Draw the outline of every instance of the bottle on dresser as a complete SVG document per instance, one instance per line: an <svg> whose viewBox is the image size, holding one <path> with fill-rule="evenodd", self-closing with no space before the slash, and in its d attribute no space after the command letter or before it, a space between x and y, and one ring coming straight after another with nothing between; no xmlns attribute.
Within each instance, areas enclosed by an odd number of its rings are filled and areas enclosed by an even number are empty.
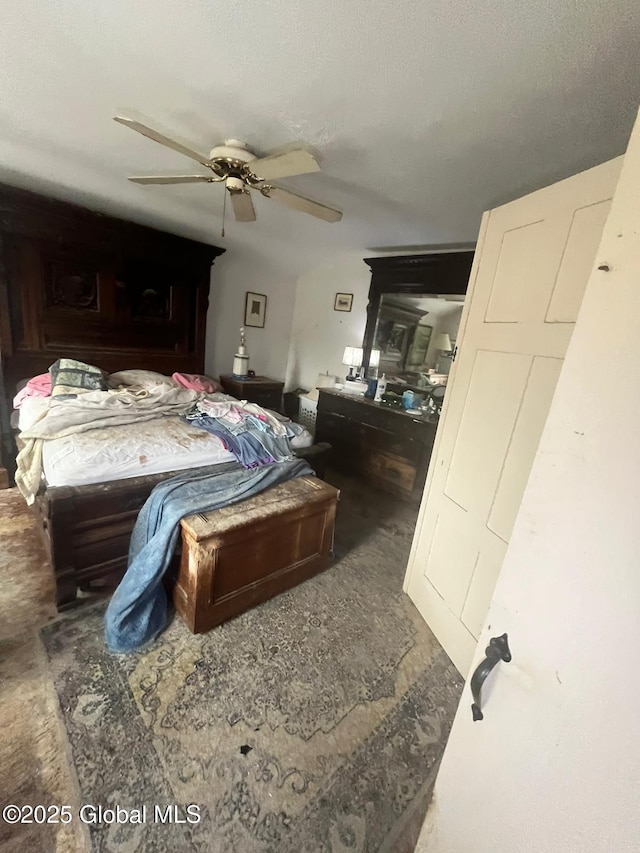
<svg viewBox="0 0 640 853"><path fill-rule="evenodd" d="M380 402L383 395L386 391L387 382L385 373L384 372L378 380L376 392L374 402Z"/></svg>

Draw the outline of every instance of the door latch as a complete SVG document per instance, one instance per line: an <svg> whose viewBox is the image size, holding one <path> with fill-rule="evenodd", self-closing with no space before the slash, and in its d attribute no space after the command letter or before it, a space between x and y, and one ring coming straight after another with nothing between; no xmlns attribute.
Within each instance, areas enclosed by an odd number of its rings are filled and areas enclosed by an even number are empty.
<svg viewBox="0 0 640 853"><path fill-rule="evenodd" d="M512 658L508 643L508 638L506 633L498 637L492 637L485 651L486 657L478 666L474 672L471 681L471 689L474 702L471 706L474 721L478 721L483 719L483 714L481 708L481 689L487 677L499 661L510 662Z"/></svg>

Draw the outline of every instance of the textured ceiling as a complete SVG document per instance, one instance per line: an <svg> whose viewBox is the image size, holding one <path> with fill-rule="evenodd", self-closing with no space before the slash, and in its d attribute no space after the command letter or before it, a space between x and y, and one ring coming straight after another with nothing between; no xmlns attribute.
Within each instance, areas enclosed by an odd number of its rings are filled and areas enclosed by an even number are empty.
<svg viewBox="0 0 640 853"><path fill-rule="evenodd" d="M135 0L4 0L0 30L0 179L234 249L294 273L340 250L459 243L475 240L482 210L623 152L640 96L640 4L635 0L329 0L319 3L306 0ZM226 240L219 240L222 187L211 185L141 188L125 181L126 174L194 172L192 162L141 137L110 120L117 112L138 118L205 152L228 136L244 138L260 152L303 139L322 156L323 172L282 183L345 210L342 223L330 225L257 197L258 222L241 225L228 221Z"/></svg>

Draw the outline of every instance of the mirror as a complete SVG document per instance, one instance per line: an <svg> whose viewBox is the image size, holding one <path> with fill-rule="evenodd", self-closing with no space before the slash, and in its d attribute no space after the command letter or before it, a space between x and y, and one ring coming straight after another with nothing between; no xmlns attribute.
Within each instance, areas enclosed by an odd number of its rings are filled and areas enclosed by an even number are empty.
<svg viewBox="0 0 640 853"><path fill-rule="evenodd" d="M383 295L380 302L375 330L373 348L380 350L379 371L403 370L411 365L421 365L427 350L432 327L420 324L425 312L416 307L406 298Z"/></svg>
<svg viewBox="0 0 640 853"><path fill-rule="evenodd" d="M366 377L376 372L368 369L371 349L381 349L379 373L386 372L387 378L408 373L416 383L424 370L437 368L442 354L442 345L450 343L442 335L449 335L452 350L455 343L461 308L467 288L474 253L470 251L427 254L364 259L372 271L366 326L363 343L363 365ZM451 335L446 324L437 318L451 313ZM442 361L443 370L450 366L450 359Z"/></svg>
<svg viewBox="0 0 640 853"><path fill-rule="evenodd" d="M379 305L375 329L373 348L380 350L379 374L385 372L388 382L397 380L411 384L420 383L420 377L430 370L440 374L448 374L462 314L464 295L422 295L382 294Z"/></svg>

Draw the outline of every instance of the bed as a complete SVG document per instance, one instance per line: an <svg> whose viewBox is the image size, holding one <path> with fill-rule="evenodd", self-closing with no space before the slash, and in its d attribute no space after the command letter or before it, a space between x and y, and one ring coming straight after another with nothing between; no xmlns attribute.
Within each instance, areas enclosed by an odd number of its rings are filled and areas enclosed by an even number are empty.
<svg viewBox="0 0 640 853"><path fill-rule="evenodd" d="M128 369L144 369L164 373L204 373L204 349L212 263L224 250L0 185L0 332L5 400L11 400L20 381L44 372L57 358L69 356L100 367L108 373ZM74 605L80 589L112 588L125 570L130 534L138 512L154 486L185 466L183 440L193 449L203 439L185 438L185 431L175 424L171 453L152 428L122 442L129 454L99 461L90 440L82 449L82 459L71 458L81 451L63 443L44 452L45 478L33 504L49 551L56 582L57 606L62 610ZM328 445L314 445L294 451L307 459L321 478ZM2 420L2 464L11 469L11 426ZM93 469L90 483L78 476L84 469ZM211 465L211 444L203 457ZM195 451L190 461L198 462Z"/></svg>
<svg viewBox="0 0 640 853"><path fill-rule="evenodd" d="M57 605L60 611L76 604L79 590L88 591L113 588L126 569L129 538L139 510L154 486L162 480L186 469L197 471L208 466L234 462L235 458L217 437L187 423L180 417L168 416L132 424L100 428L43 442L42 463L42 485L35 498L34 510L41 523L55 577ZM324 461L328 446L314 445L310 434L305 431L290 442L295 454L307 459L318 476L324 476ZM19 424L25 431L49 400L35 399L20 414Z"/></svg>

